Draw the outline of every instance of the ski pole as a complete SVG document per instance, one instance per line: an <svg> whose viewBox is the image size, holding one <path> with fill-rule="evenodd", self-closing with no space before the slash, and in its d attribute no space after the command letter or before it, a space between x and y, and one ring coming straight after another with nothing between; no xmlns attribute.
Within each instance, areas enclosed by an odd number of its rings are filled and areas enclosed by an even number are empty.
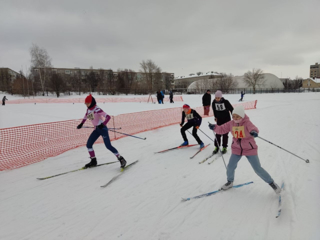
<svg viewBox="0 0 320 240"><path fill-rule="evenodd" d="M219 146L219 144L216 138L216 135L214 131L213 132L215 137L215 141L213 140L205 133L199 128L200 131L211 140L214 142L216 141L217 145ZM218 147L220 153L222 157L224 164L226 168L227 170L227 168L223 155L221 150L220 147Z"/></svg>
<svg viewBox="0 0 320 240"><path fill-rule="evenodd" d="M132 137L137 138L142 140L146 140L146 138L143 138L128 134L120 132L115 131L111 129L107 129L110 131L121 134Z"/></svg>
<svg viewBox="0 0 320 240"><path fill-rule="evenodd" d="M259 136L257 137L277 147L293 155L306 162L307 163L311 162L307 159L306 160L289 151L285 149L284 149L281 147L263 138Z"/></svg>
<svg viewBox="0 0 320 240"><path fill-rule="evenodd" d="M119 128L109 128L107 129L117 130L121 129L121 127ZM96 128L94 127L84 126L81 128Z"/></svg>

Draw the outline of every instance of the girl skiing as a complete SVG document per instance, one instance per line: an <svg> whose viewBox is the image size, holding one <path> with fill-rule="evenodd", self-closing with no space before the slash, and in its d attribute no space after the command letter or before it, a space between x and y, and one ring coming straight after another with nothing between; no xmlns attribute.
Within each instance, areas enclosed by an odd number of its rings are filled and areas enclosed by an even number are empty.
<svg viewBox="0 0 320 240"><path fill-rule="evenodd" d="M237 165L242 156L246 156L256 174L266 182L273 188L276 193L280 193L282 191L279 187L274 181L267 171L263 169L260 163L257 151L258 147L255 142L254 138L258 136L259 129L250 121L249 117L245 114L243 106L236 106L234 109L232 114L233 120L226 123L220 126L215 124L209 124L209 128L218 134L224 134L232 131L233 138L232 147L232 154L229 160L227 168L227 183L222 186L221 190L227 190L233 186L234 176Z"/></svg>
<svg viewBox="0 0 320 240"><path fill-rule="evenodd" d="M230 113L232 113L233 109L233 108L229 101L222 97L222 93L219 89L215 94L215 98L213 102L212 103L212 108L214 113L215 119L215 120L219 126L224 124L230 121L231 120ZM222 145L223 147L222 152L224 155L227 151L228 143L228 136L228 132L222 135L220 134L216 134L216 139L214 143L215 144L215 148L212 154L216 154L219 150L221 139L222 137Z"/></svg>
<svg viewBox="0 0 320 240"><path fill-rule="evenodd" d="M111 144L108 132L107 124L111 118L110 116L97 106L94 98L90 93L85 100L85 104L88 108L86 113L81 123L77 127L77 129L81 129L83 125L88 118L92 123L95 128L89 137L86 147L87 146L91 161L85 165L85 168L95 167L97 164L97 162L93 148L94 142L102 135L106 148L108 149L117 157L121 165L121 168L124 168L126 164L126 161Z"/></svg>
<svg viewBox="0 0 320 240"><path fill-rule="evenodd" d="M195 110L191 109L189 105L185 104L183 105L182 120L180 124L181 128L181 134L184 140L184 143L181 144L181 146L186 146L189 144L186 135L185 131L190 128L193 127L193 129L192 134L200 146L200 148L203 148L204 146L203 142L202 142L197 134L197 130L200 126L202 121L202 118ZM184 126L185 118L187 118L188 121Z"/></svg>

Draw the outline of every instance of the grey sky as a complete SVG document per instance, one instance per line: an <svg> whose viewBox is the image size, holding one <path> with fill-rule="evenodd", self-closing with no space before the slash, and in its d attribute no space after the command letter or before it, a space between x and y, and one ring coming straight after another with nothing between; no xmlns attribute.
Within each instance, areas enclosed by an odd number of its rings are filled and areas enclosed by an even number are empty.
<svg viewBox="0 0 320 240"><path fill-rule="evenodd" d="M0 0L0 67L8 67L16 71L30 67L30 48L33 42L48 51L54 67L104 68L113 70L129 68L136 71L140 71L140 61L149 59L153 60L163 71L175 73L175 76L186 76L191 73L213 71L242 75L253 68L258 68L281 77L309 77L309 65L320 62L320 23L319 18L320 0L283 1L267 0L200 0L196 1L182 0L110 0L101 1L63 0L48 1L44 0Z"/></svg>

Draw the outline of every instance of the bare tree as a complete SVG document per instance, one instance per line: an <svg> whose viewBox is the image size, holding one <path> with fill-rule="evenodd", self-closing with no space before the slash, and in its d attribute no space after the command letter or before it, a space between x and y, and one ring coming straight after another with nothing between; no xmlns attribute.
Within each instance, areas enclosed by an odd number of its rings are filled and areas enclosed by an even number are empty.
<svg viewBox="0 0 320 240"><path fill-rule="evenodd" d="M248 72L244 74L244 79L243 79L245 83L248 87L252 87L253 91L253 94L257 93L256 92L256 88L261 86L264 85L265 80L264 79L263 71L260 69L253 69L252 71L248 71Z"/></svg>
<svg viewBox="0 0 320 240"><path fill-rule="evenodd" d="M196 74L199 76L203 74L202 72L197 72Z"/></svg>
<svg viewBox="0 0 320 240"><path fill-rule="evenodd" d="M237 85L237 83L234 79L232 74L226 75L228 74L222 73L220 77L218 78L217 78L216 82L215 87L225 93L228 93L230 89L234 89Z"/></svg>
<svg viewBox="0 0 320 240"><path fill-rule="evenodd" d="M30 48L31 60L31 72L35 73L36 68L38 70L39 78L43 95L44 95L46 90L46 86L45 84L49 77L50 73L49 69L52 68L51 59L46 49L42 48L35 44L32 44L32 47Z"/></svg>
<svg viewBox="0 0 320 240"><path fill-rule="evenodd" d="M156 73L161 73L161 68L156 65L152 60L143 61L140 63L141 68L142 68L141 70L144 74L145 80L148 87L149 92L153 92L154 90L158 90L159 82L158 84L159 78L158 76L156 80Z"/></svg>
<svg viewBox="0 0 320 240"><path fill-rule="evenodd" d="M50 86L55 93L56 93L57 97L59 97L61 92L64 91L65 86L65 82L60 74L56 73L52 73L50 77Z"/></svg>
<svg viewBox="0 0 320 240"><path fill-rule="evenodd" d="M118 72L118 76L117 87L118 91L123 93L127 94L131 92L132 86L134 86L135 81L136 83L137 76L136 72L130 69L127 69L123 70L119 69Z"/></svg>

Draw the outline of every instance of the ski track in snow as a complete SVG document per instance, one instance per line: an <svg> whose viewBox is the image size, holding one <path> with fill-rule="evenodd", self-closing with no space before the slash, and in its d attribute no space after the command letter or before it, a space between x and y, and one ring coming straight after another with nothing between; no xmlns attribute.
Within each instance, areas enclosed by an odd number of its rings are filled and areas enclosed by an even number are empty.
<svg viewBox="0 0 320 240"><path fill-rule="evenodd" d="M235 188L206 197L181 203L181 197L191 197L219 189L226 181L226 170L221 156L211 164L198 163L212 152L214 145L206 136L198 132L201 139L210 146L198 154L193 160L189 158L198 150L198 146L157 154L153 152L176 146L182 143L179 124L138 134L148 140L143 141L128 137L112 142L129 163L139 159L139 162L123 173L119 178L106 188L99 188L120 172L120 164L116 163L60 176L55 178L39 181L36 177L43 177L83 167L89 160L86 147L81 147L44 161L11 171L0 172L0 239L10 240L23 239L85 239L134 239L158 240L201 239L290 240L319 240L320 234L319 183L320 158L319 141L320 115L319 111L320 93L303 93L301 94L270 94L244 95L247 101L258 99L257 109L246 112L252 121L260 130L260 136L305 159L310 159L309 164L282 150L256 137L261 164L279 185L285 180L285 189L282 194L283 206L280 218L275 218L278 207L278 198L271 188L256 175L245 157L239 162L235 177L235 184L251 181L255 183L239 188ZM11 118L12 111L22 108L27 124L38 123L32 114L37 105L8 105L0 110L0 115L9 117L0 121L0 126L7 127L21 125L22 119ZM70 104L59 104L59 111L55 117L57 104L47 104L45 108L41 106L41 121L65 120L70 114ZM181 106L181 103L163 106L139 103L121 104L123 112ZM99 164L114 161L115 157L101 143L94 146ZM193 107L201 105L201 95L186 96L183 99ZM119 112L119 104L106 104L101 106L107 112L114 113ZM213 139L213 135L207 126L207 121L213 122L213 118L204 118L201 129ZM85 110L83 105L74 106L78 115L72 118L81 118ZM232 103L237 103L239 95L227 95L226 98ZM230 146L227 154L223 155L227 165L231 152ZM195 143L193 137L187 134L190 144ZM233 141L229 134L229 147Z"/></svg>

